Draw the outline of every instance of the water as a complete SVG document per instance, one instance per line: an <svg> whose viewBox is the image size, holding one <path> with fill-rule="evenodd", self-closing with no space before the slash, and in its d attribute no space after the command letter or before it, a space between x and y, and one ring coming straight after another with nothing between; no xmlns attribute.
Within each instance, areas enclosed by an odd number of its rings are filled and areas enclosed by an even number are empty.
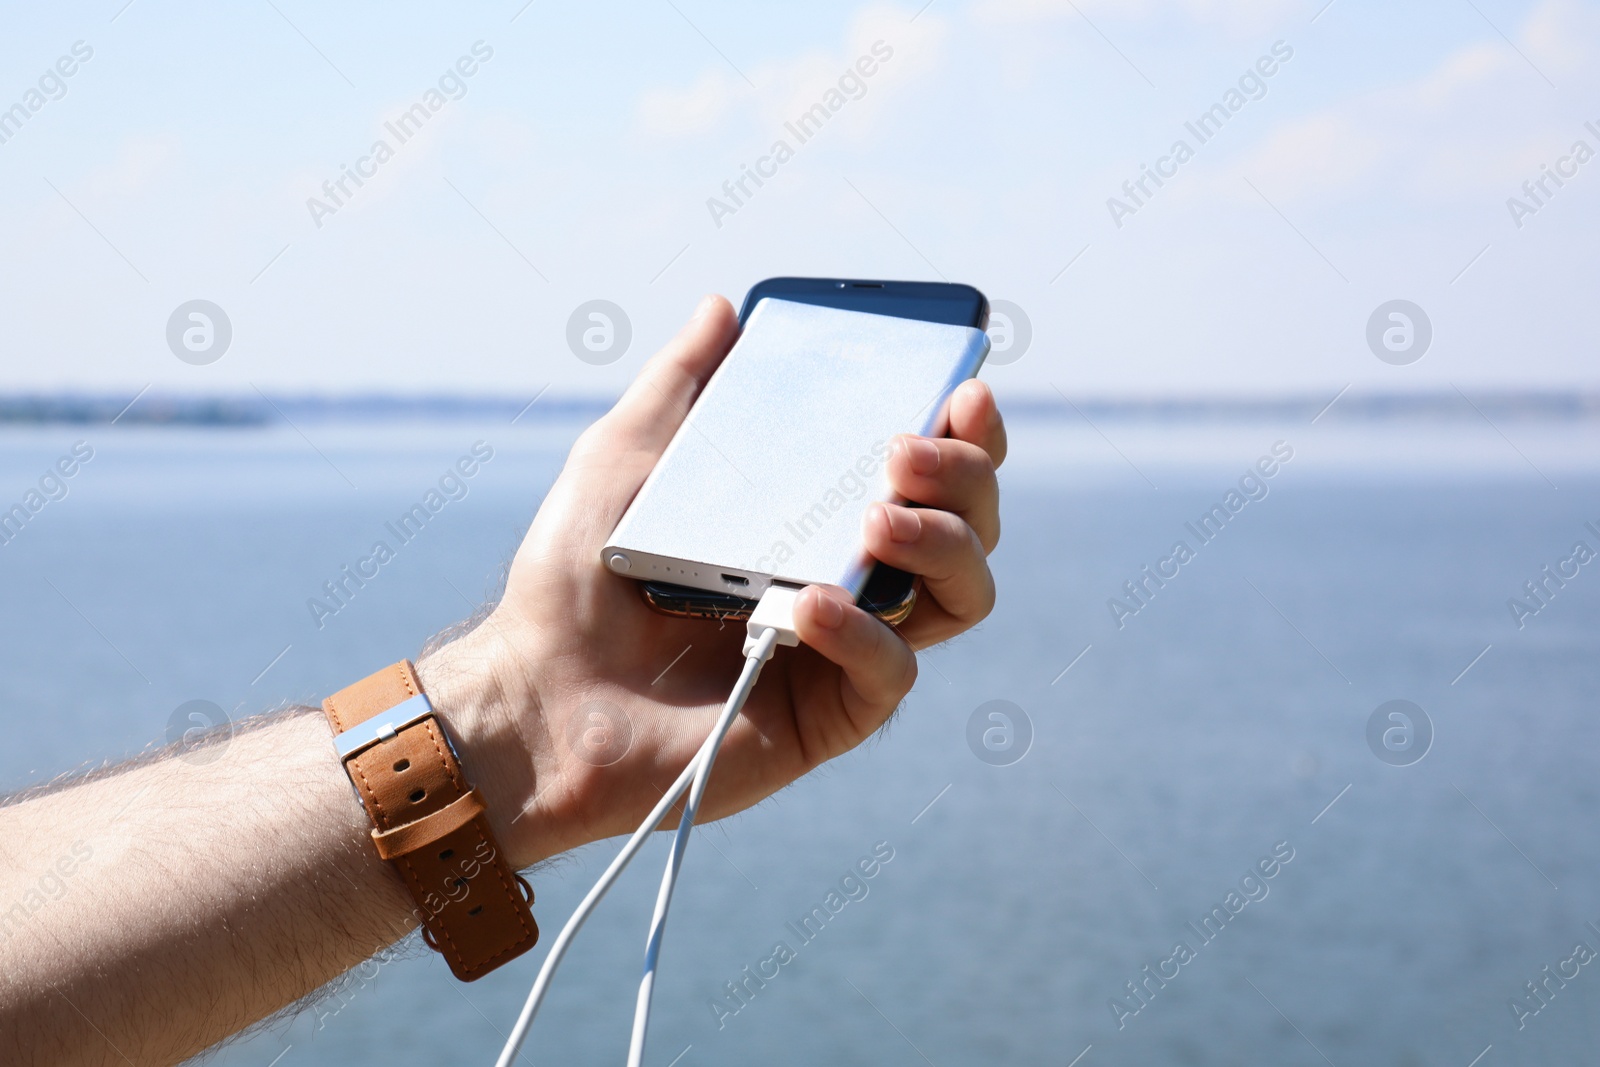
<svg viewBox="0 0 1600 1067"><path fill-rule="evenodd" d="M1600 973L1587 966L1519 1031L1507 1000L1582 940L1600 950L1600 891L1595 696L1600 690L1600 563L1586 567L1519 631L1505 603L1580 538L1600 549L1600 450L1592 423L1503 425L1515 448L1480 424L1337 424L1228 425L1018 424L1005 476L1004 541L993 559L1001 603L981 629L925 656L918 687L885 735L752 811L696 834L673 910L649 1062L890 1063L1197 1064L1459 1064L1551 1063L1593 1059ZM289 429L219 431L48 427L0 434L0 493L8 504L80 438L96 455L0 555L7 745L0 753L0 784L16 787L160 741L174 707L202 698L242 715L286 700L309 703L374 666L411 653L490 590L579 426L513 427L457 423L305 426L321 455ZM424 949L359 974L318 1007L223 1048L213 1063L278 1065L492 1063L545 946L478 983L459 986ZM663 840L654 843L578 942L528 1047L531 1064L621 1060ZM320 631L304 603L479 439L496 455L434 522ZM1367 718L1391 698L1421 705L1436 735L1420 763L1390 767L1367 746ZM1031 721L1032 746L1017 763L990 766L968 746L969 717L990 700L1011 700ZM616 848L605 842L533 875L548 940ZM1184 530L1281 439L1295 454L1208 545ZM1106 603L1183 537L1195 553L1119 630ZM1208 944L1190 931L1274 848L1291 856ZM809 943L790 928L876 848L886 861ZM734 1013L710 1005L783 941L793 956ZM1195 954L1142 1003L1124 988L1162 965L1183 937Z"/></svg>

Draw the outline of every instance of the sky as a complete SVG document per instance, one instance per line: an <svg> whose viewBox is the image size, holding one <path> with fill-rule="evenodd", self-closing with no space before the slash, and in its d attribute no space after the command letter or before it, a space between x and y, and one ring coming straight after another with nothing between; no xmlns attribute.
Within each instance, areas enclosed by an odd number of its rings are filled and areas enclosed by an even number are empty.
<svg viewBox="0 0 1600 1067"><path fill-rule="evenodd" d="M692 0L567 5L521 0L444 10L416 4L319 5L293 0L217 5L110 0L14 9L0 43L0 192L8 206L0 249L0 391L353 393L615 394L710 290L737 300L758 279L785 274L964 281L1022 311L1032 340L983 372L1004 395L1292 395L1366 391L1600 389L1593 322L1600 173L1600 6L1569 0L1000 0L752 5ZM629 346L583 360L569 342L569 321L589 301L608 300L628 318ZM1394 299L1422 309L1432 341L1397 360L1379 359L1368 321ZM200 299L221 310L231 335L224 350L210 334L183 307ZM801 137L790 127L816 104L829 116ZM1227 120L1190 129L1215 104Z"/></svg>

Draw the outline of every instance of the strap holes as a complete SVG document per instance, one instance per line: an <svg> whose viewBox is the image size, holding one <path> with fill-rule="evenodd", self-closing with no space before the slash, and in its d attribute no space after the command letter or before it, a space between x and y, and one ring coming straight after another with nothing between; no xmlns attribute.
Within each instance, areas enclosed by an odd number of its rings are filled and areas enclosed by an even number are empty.
<svg viewBox="0 0 1600 1067"><path fill-rule="evenodd" d="M440 852L438 858L442 861L447 861L454 855L454 849L447 848Z"/></svg>
<svg viewBox="0 0 1600 1067"><path fill-rule="evenodd" d="M393 764L393 770L397 773L404 772L409 768L410 764L409 759L402 759Z"/></svg>
<svg viewBox="0 0 1600 1067"><path fill-rule="evenodd" d="M426 790L419 788L411 793L409 798L412 803L420 803L426 796Z"/></svg>
<svg viewBox="0 0 1600 1067"><path fill-rule="evenodd" d="M456 878L453 883L454 887L461 888L466 888L467 884L466 880L461 878Z"/></svg>
<svg viewBox="0 0 1600 1067"><path fill-rule="evenodd" d="M483 905L480 904L470 909L468 913L469 916L478 916L483 910Z"/></svg>

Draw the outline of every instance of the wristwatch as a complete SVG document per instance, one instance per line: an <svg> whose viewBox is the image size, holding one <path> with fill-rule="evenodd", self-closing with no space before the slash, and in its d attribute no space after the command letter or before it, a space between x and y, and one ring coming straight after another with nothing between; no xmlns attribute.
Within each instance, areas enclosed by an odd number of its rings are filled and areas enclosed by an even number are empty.
<svg viewBox="0 0 1600 1067"><path fill-rule="evenodd" d="M540 933L531 911L533 890L508 862L493 835L482 795L466 781L454 748L408 660L402 660L323 700L338 756L374 826L371 837L379 855L397 868L417 903L413 911L428 945L443 955L458 980L473 981L533 947Z"/></svg>

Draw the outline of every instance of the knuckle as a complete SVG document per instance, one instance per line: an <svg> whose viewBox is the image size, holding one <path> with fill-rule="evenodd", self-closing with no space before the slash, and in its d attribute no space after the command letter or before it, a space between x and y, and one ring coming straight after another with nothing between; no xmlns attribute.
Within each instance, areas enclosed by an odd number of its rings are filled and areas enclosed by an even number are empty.
<svg viewBox="0 0 1600 1067"><path fill-rule="evenodd" d="M992 462L987 452L979 444L955 439L947 439L943 442L951 453L952 457L968 476L981 476L986 469L992 471Z"/></svg>
<svg viewBox="0 0 1600 1067"><path fill-rule="evenodd" d="M986 452L991 456L994 467L999 467L1004 461L1008 453L1008 434L1002 418L997 408L993 410L992 421L988 436L988 445Z"/></svg>
<svg viewBox="0 0 1600 1067"><path fill-rule="evenodd" d="M577 438L571 450L573 454L589 456L608 450L614 442L615 434L612 414L609 413L589 425Z"/></svg>
<svg viewBox="0 0 1600 1067"><path fill-rule="evenodd" d="M979 534L962 517L949 512L938 512L938 521L933 524L934 536L930 538L925 551L925 562L920 571L929 577L944 579L956 577L984 555Z"/></svg>
<svg viewBox="0 0 1600 1067"><path fill-rule="evenodd" d="M986 538L975 525L963 522L963 535L960 546L969 558L981 561L988 553ZM988 529L988 523L984 521L985 533Z"/></svg>
<svg viewBox="0 0 1600 1067"><path fill-rule="evenodd" d="M984 582L978 603L978 609L972 621L973 625L982 621L991 614L996 604L997 598L996 588L992 574L986 565L983 569Z"/></svg>
<svg viewBox="0 0 1600 1067"><path fill-rule="evenodd" d="M875 703L892 704L900 700L915 681L915 656L910 654L904 640L886 624L876 626L877 638L873 652L876 683Z"/></svg>
<svg viewBox="0 0 1600 1067"><path fill-rule="evenodd" d="M979 550L985 556L993 552L999 542L1001 531L1001 520L996 510L986 510L973 518L972 526L977 537Z"/></svg>
<svg viewBox="0 0 1600 1067"><path fill-rule="evenodd" d="M917 658L914 653L902 656L903 664L900 678L896 686L893 699L896 704L905 697L913 688L918 677L919 666Z"/></svg>

